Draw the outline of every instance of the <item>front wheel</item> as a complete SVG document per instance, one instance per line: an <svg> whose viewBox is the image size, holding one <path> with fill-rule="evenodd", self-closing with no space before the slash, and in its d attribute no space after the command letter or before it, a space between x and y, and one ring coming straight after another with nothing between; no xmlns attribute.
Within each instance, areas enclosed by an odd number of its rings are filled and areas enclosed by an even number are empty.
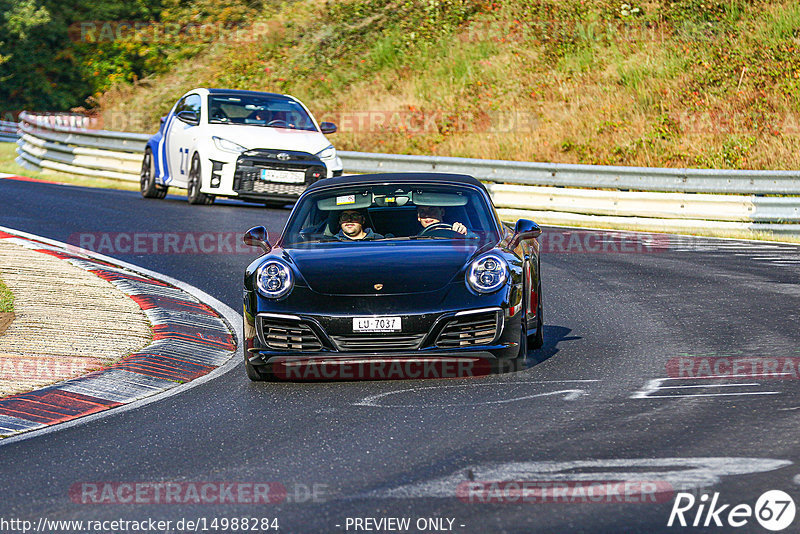
<svg viewBox="0 0 800 534"><path fill-rule="evenodd" d="M206 194L201 192L201 169L199 156L195 153L192 159L188 177L187 192L187 197L189 204L195 205L202 204L212 204L214 201L214 196Z"/></svg>

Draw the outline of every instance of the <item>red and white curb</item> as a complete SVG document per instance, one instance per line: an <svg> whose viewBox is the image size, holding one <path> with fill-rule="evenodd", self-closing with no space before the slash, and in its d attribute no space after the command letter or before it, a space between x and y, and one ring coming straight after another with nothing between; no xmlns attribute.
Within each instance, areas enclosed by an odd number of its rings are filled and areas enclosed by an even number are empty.
<svg viewBox="0 0 800 534"><path fill-rule="evenodd" d="M63 185L58 182L41 179L33 178L17 175L5 173L0 173L0 179L6 179L18 181L35 182L45 183L50 184Z"/></svg>
<svg viewBox="0 0 800 534"><path fill-rule="evenodd" d="M200 382L231 369L238 360L231 357L236 353L238 329L231 326L241 317L228 307L197 289L163 275L69 245L0 226L0 237L30 249L57 257L104 279L129 296L140 306L152 324L153 342L148 346L103 369L30 392L14 395L0 399L0 438L31 431L74 420L111 409L136 403L159 394L185 388L194 381Z"/></svg>

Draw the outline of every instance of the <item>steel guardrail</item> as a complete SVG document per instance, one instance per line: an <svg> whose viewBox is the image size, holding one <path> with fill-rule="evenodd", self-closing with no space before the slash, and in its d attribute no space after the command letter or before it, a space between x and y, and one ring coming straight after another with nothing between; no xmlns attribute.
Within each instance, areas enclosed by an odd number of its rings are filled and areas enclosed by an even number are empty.
<svg viewBox="0 0 800 534"><path fill-rule="evenodd" d="M598 189L603 188L657 192L708 193L719 194L787 194L800 195L800 171L764 171L697 169L676 169L525 162L433 156L417 156L355 152L340 152L341 157L347 160L349 172L392 172L396 171L445 172L468 174L485 181L510 184Z"/></svg>
<svg viewBox="0 0 800 534"><path fill-rule="evenodd" d="M571 221L587 225L631 225L661 231L671 231L689 228L740 230L751 230L800 235L800 171L766 171L695 169L674 169L522 162L431 156L419 156L339 151L347 173L382 172L444 172L468 174L484 181L501 213L515 217L528 212L544 223L565 224ZM20 116L17 162L36 171L41 169L138 182L142 152L150 135L94 129L89 118L71 115L40 115L24 112Z"/></svg>
<svg viewBox="0 0 800 534"><path fill-rule="evenodd" d="M0 120L0 142L15 142L19 138L18 127L18 123L9 121Z"/></svg>

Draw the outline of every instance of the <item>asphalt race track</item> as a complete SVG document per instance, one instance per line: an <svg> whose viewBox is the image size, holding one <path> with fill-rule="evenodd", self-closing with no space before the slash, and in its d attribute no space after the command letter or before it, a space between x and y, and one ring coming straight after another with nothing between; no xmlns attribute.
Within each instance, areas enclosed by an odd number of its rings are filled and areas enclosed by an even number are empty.
<svg viewBox="0 0 800 534"><path fill-rule="evenodd" d="M391 523L371 523L390 518L410 518L409 532L683 532L692 528L667 528L676 492L635 491L628 502L583 499L573 488L593 482L640 481L636 487L684 490L731 506L718 516L724 522L734 504L754 505L764 491L779 490L800 498L800 384L796 373L800 355L800 248L775 244L549 229L543 235L545 347L529 353L529 367L523 371L472 379L344 382L250 383L241 365L223 376L178 395L132 410L33 438L0 445L1 517L32 520L163 520L176 521L205 519L209 531L237 531L234 527L210 529L214 518L277 518L281 532L396 532ZM183 196L145 202L137 193L0 180L0 225L72 243L80 233L232 232L236 237L257 223L279 232L289 212L224 201L210 207L188 205ZM122 253L101 252L191 283L240 312L242 271L256 254ZM110 494L91 502L92 488L110 488L172 481L187 486L205 483L270 484L287 492L278 502L253 504L238 496L234 502L118 503ZM572 499L513 499L501 491L464 493L475 482L567 483ZM737 532L766 532L753 516ZM761 358L763 374L733 363ZM690 526L699 508L696 504L685 516ZM707 531L731 531L728 524Z"/></svg>

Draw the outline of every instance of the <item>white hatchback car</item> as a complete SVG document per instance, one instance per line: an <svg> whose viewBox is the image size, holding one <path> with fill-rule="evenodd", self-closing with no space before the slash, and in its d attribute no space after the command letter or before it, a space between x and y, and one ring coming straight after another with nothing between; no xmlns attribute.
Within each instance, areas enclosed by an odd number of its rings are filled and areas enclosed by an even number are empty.
<svg viewBox="0 0 800 534"><path fill-rule="evenodd" d="M149 139L145 150L140 178L142 196L146 198L164 198L169 187L186 188L189 204L211 204L217 195L274 205L292 202L311 184L318 180L341 175L343 167L334 147L324 135L336 132L336 125L328 122L318 123L303 103L288 95L252 91L198 88L185 94L162 121L160 131Z"/></svg>

